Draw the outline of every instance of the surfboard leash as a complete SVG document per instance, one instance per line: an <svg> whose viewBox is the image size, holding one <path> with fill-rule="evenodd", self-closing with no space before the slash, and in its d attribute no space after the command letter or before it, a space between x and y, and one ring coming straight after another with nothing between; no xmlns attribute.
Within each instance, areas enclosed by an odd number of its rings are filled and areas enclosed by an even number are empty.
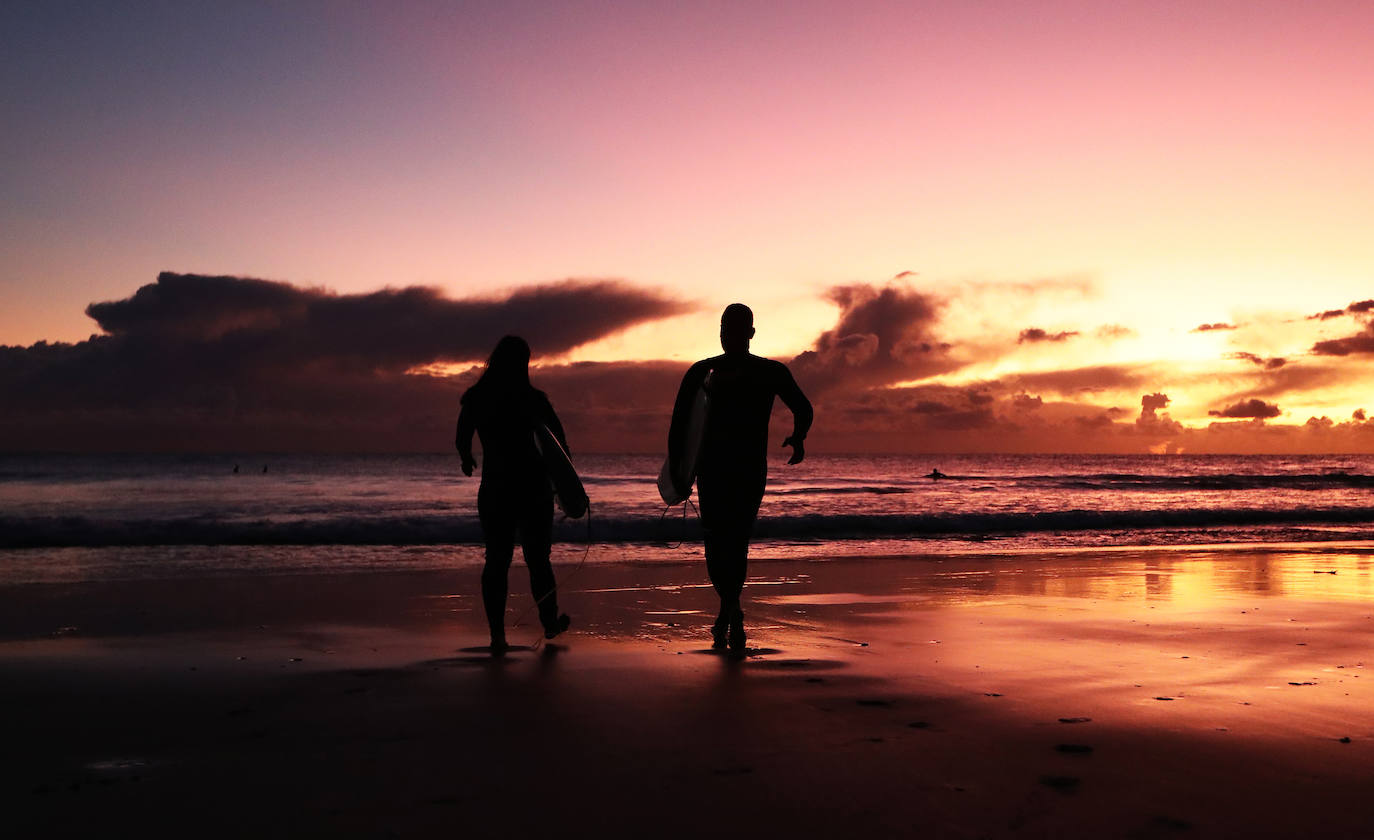
<svg viewBox="0 0 1374 840"><path fill-rule="evenodd" d="M687 527L687 510L689 505L699 521L700 512L690 498L684 500L681 506L683 526L682 532L683 536L674 544L669 544L665 539L658 539L654 542L662 544L668 550L675 550L681 547L685 539L685 534ZM656 534L661 536L663 532L663 527L667 515L676 505L666 505L659 519Z"/></svg>

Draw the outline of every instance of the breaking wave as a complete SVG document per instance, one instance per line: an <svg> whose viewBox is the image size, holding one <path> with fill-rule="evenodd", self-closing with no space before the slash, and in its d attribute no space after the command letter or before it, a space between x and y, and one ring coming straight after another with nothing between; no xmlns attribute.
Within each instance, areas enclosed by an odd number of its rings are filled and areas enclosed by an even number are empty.
<svg viewBox="0 0 1374 840"><path fill-rule="evenodd" d="M444 513L395 517L358 516L288 520L228 520L203 517L134 520L114 520L75 516L0 517L0 548L208 545L264 546L287 545L435 545L481 543L481 527L474 517ZM1289 509L1223 508L897 514L807 514L761 517L755 526L754 537L763 540L971 538L1035 533L1169 529L1199 529L1281 525L1374 525L1374 507L1326 507ZM557 521L554 536L564 542L633 543L702 538L700 523L670 513L666 518L630 516Z"/></svg>

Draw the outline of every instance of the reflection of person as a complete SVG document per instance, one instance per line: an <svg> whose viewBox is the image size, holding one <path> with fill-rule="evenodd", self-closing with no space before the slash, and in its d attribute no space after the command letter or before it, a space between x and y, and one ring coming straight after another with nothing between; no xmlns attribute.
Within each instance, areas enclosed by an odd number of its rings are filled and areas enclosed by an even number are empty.
<svg viewBox="0 0 1374 840"><path fill-rule="evenodd" d="M675 405L669 436L669 459L676 466L682 457L687 422L698 387L705 385L710 403L698 466L697 484L709 577L722 603L712 631L714 647L743 651L745 638L740 600L746 576L748 544L766 484L768 427L775 396L780 397L794 415L793 433L781 445L794 448L789 463L798 464L804 459L804 440L813 420L813 408L783 363L750 354L749 345L754 333L752 310L738 302L727 307L721 316L720 339L724 354L695 363L684 376ZM675 488L685 496L690 488Z"/></svg>
<svg viewBox="0 0 1374 840"><path fill-rule="evenodd" d="M533 441L534 424L545 423L564 448L568 448L564 431L546 395L530 385L528 367L531 349L523 339L508 335L498 342L481 377L462 397L455 442L465 475L470 476L476 464L471 448L474 430L480 439L484 460L478 497L478 511L485 543L485 563L481 579L483 600L491 636L493 654L506 651L504 624L509 573L517 531L546 638L553 638L569 626L569 617L558 613L554 576L550 560L552 528L552 491L545 467Z"/></svg>

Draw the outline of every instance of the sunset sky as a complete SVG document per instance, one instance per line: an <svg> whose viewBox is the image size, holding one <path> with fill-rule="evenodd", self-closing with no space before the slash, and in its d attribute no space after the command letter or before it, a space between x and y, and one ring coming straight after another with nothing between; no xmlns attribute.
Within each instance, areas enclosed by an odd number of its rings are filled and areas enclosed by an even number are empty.
<svg viewBox="0 0 1374 840"><path fill-rule="evenodd" d="M819 406L815 443L833 451L1372 451L1374 267L1374 4L1367 2L1047 2L82 3L51 1L0 6L0 377L11 415L0 422L14 447L69 448L61 435L99 423L113 448L167 447L165 429L190 418L216 436L185 437L182 447L443 449L465 373L504 331L524 332L540 357L535 377L591 448L659 448L674 388L687 362L714 353L719 310L738 299L757 311L756 352L788 361ZM358 412L362 396L414 421Z"/></svg>

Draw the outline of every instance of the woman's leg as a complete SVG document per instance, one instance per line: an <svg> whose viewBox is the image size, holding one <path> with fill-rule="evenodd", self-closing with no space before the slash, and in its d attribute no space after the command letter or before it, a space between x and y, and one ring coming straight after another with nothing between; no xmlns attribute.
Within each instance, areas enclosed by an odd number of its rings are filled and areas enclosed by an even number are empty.
<svg viewBox="0 0 1374 840"><path fill-rule="evenodd" d="M523 556L529 573L532 594L538 604L538 610L541 623L547 632L557 627L559 619L555 577L550 560L552 528L553 502L551 494L545 491L530 493L522 502L518 525Z"/></svg>
<svg viewBox="0 0 1374 840"><path fill-rule="evenodd" d="M508 574L513 555L516 524L515 517L503 495L484 485L479 489L478 510L485 543L485 562L481 577L482 595L493 648L505 648L504 620L507 600Z"/></svg>

